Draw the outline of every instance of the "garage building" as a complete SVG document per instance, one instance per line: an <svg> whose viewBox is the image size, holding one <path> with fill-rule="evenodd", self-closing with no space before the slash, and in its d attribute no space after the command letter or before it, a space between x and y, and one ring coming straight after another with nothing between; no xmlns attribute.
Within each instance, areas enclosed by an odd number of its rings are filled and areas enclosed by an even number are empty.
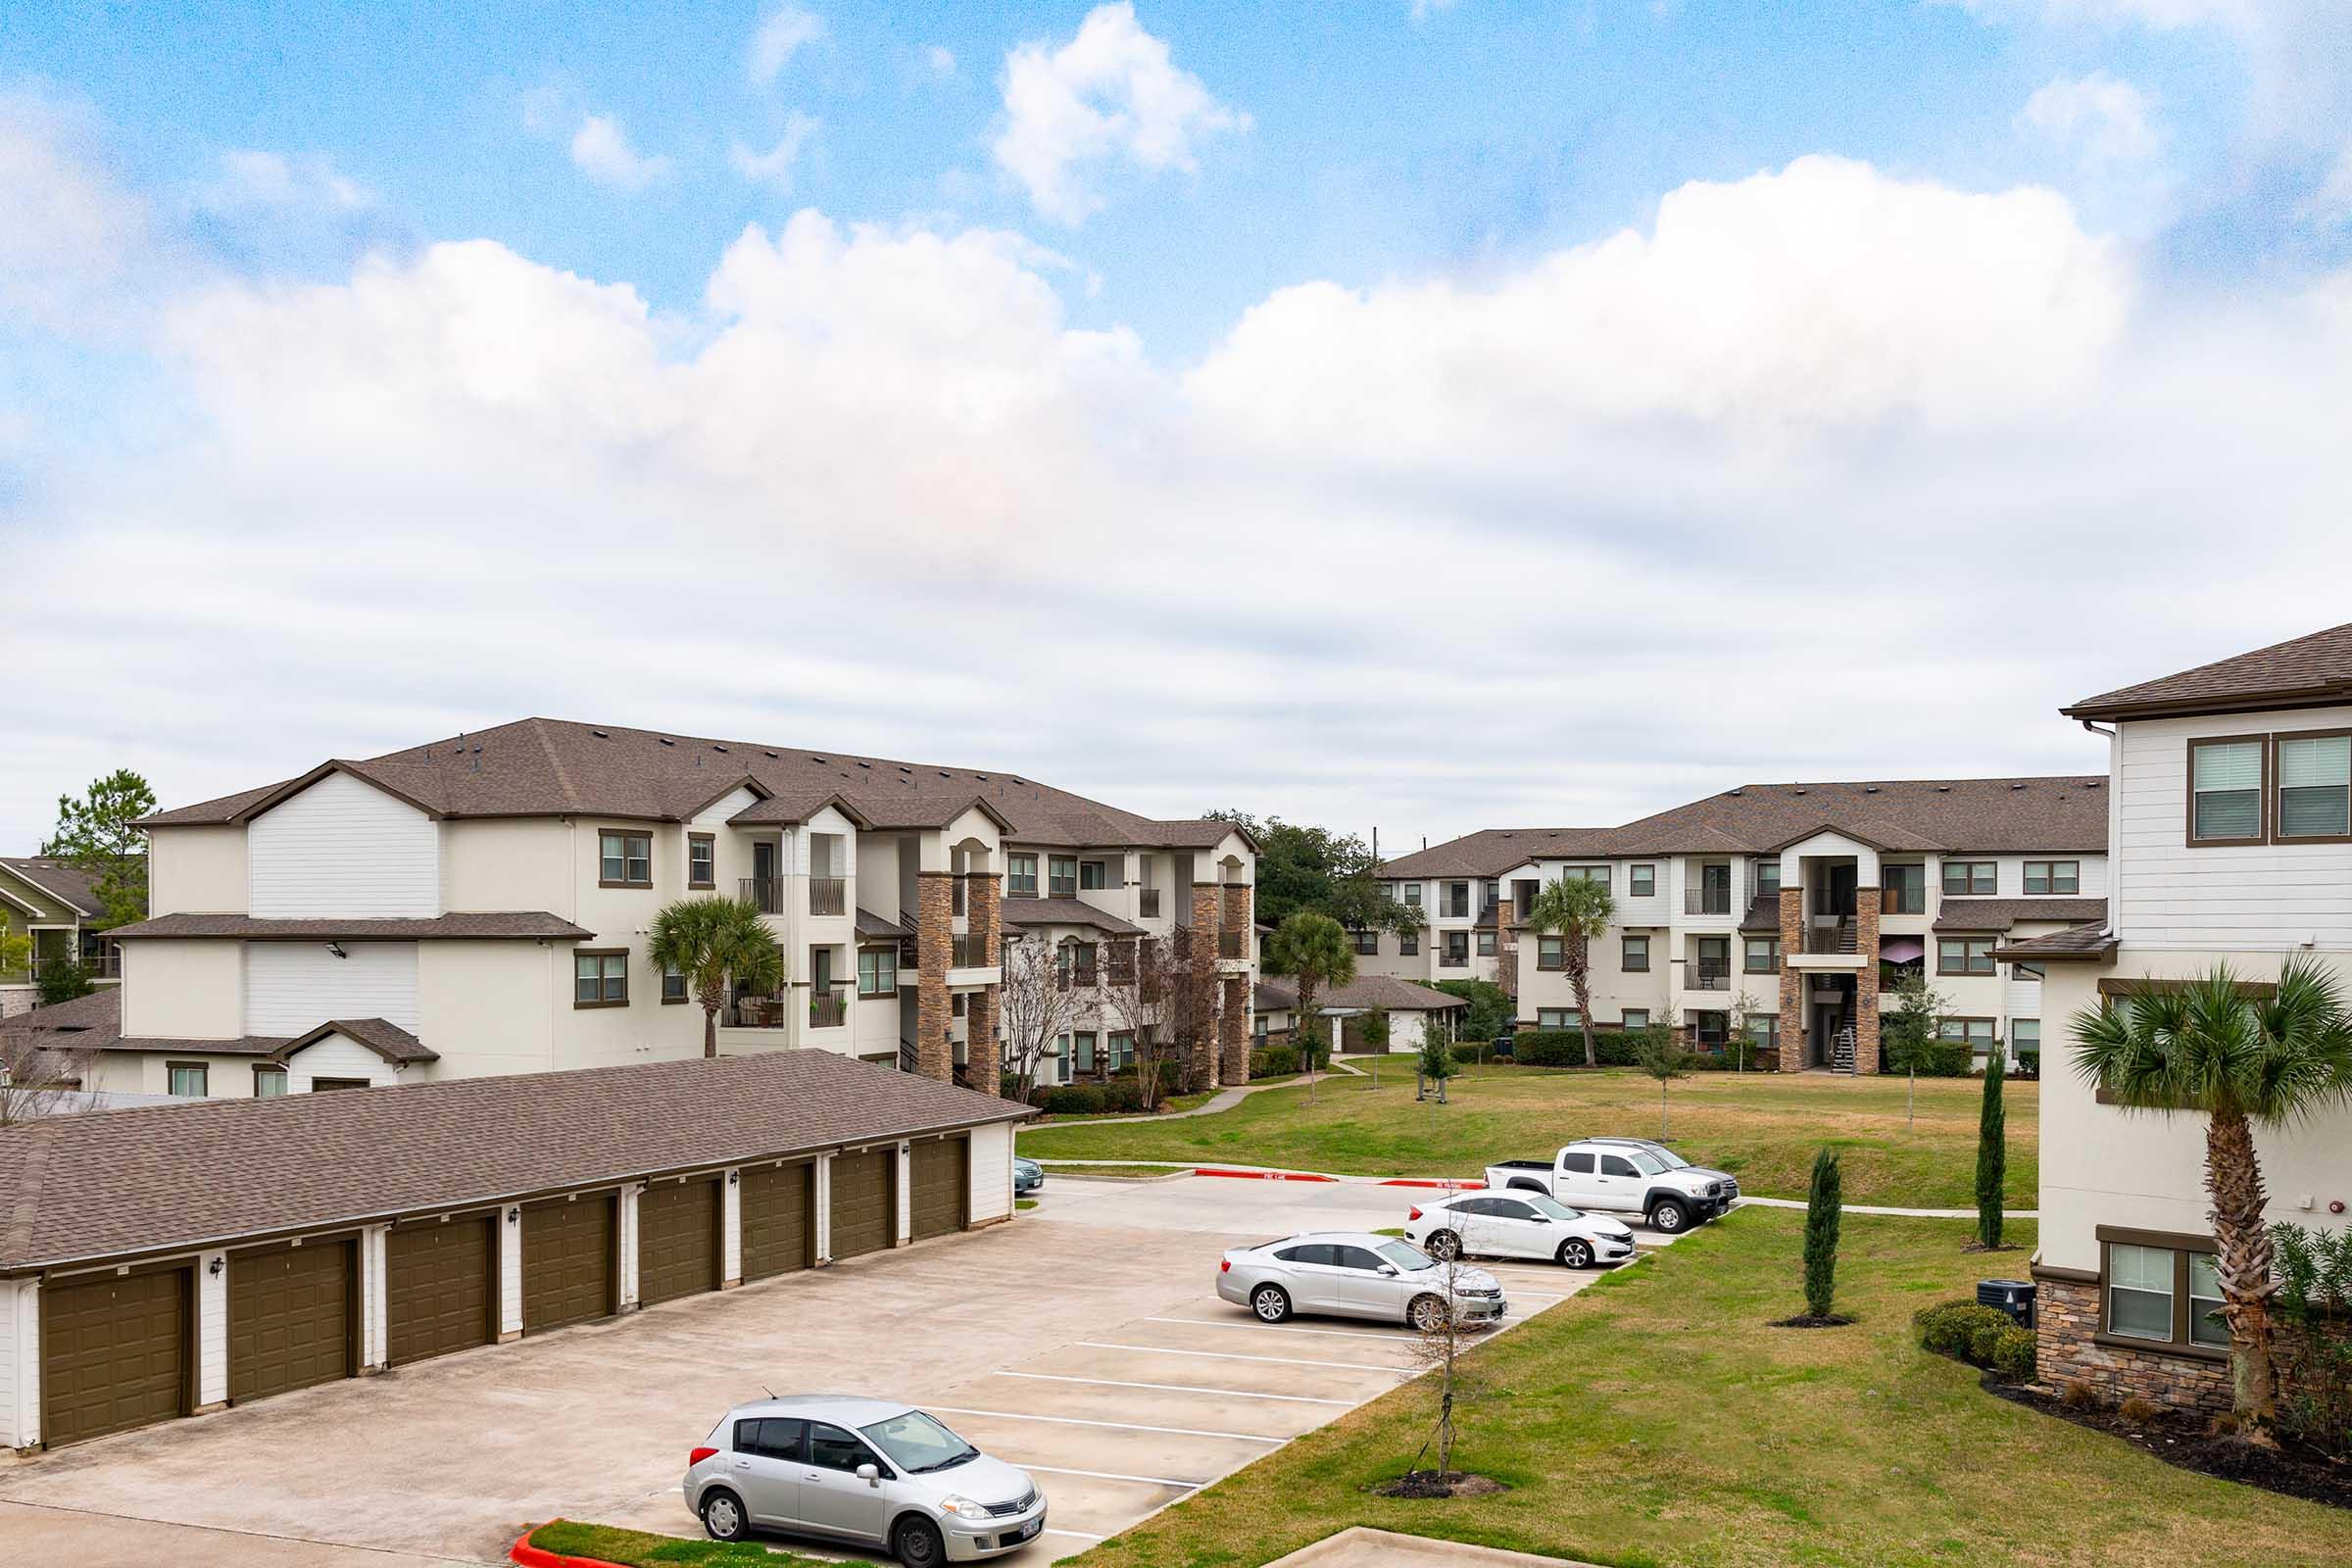
<svg viewBox="0 0 2352 1568"><path fill-rule="evenodd" d="M821 1051L785 1052L260 1100L221 1100L52 1118L0 1131L0 1444L24 1451L54 1446L813 1267L1010 1217L1012 1130L1028 1108Z"/></svg>

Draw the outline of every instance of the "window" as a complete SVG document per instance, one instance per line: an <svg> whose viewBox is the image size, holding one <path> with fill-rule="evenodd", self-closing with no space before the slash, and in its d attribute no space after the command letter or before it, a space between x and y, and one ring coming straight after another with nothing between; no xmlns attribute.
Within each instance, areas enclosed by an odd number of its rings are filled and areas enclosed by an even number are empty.
<svg viewBox="0 0 2352 1568"><path fill-rule="evenodd" d="M1630 1159L1615 1154L1604 1153L1599 1156L1599 1175L1632 1178L1642 1174Z"/></svg>
<svg viewBox="0 0 2352 1568"><path fill-rule="evenodd" d="M688 838L688 886L695 889L710 889L715 887L715 844L713 835L694 834Z"/></svg>
<svg viewBox="0 0 2352 1568"><path fill-rule="evenodd" d="M897 988L896 981L897 954L895 948L870 948L858 950L858 987L859 995L867 997L895 995Z"/></svg>
<svg viewBox="0 0 2352 1568"><path fill-rule="evenodd" d="M625 1006L627 1003L627 950L575 950L575 1007Z"/></svg>
<svg viewBox="0 0 2352 1568"><path fill-rule="evenodd" d="M1747 1036L1751 1044L1759 1048L1773 1049L1778 1047L1778 1014L1748 1014L1744 1020Z"/></svg>
<svg viewBox="0 0 2352 1568"><path fill-rule="evenodd" d="M1106 1046L1109 1067L1112 1072L1122 1071L1134 1064L1134 1038L1131 1032L1113 1032L1107 1037Z"/></svg>
<svg viewBox="0 0 2352 1568"><path fill-rule="evenodd" d="M966 1016L968 1010L969 993L957 992L951 997L951 1016L959 1018Z"/></svg>
<svg viewBox="0 0 2352 1568"><path fill-rule="evenodd" d="M1073 1035L1074 1046L1073 1066L1075 1071L1083 1073L1095 1072L1098 1036L1094 1031L1081 1031Z"/></svg>
<svg viewBox="0 0 2352 1568"><path fill-rule="evenodd" d="M168 1092L172 1097L192 1098L205 1098L208 1093L209 1068L205 1063L174 1062L168 1064Z"/></svg>
<svg viewBox="0 0 2352 1568"><path fill-rule="evenodd" d="M1466 917L1469 913L1469 884L1465 881L1445 883L1445 897L1444 913L1448 917Z"/></svg>
<svg viewBox="0 0 2352 1568"><path fill-rule="evenodd" d="M1081 890L1102 890L1106 884L1106 861L1097 860L1081 860L1079 868L1079 885Z"/></svg>
<svg viewBox="0 0 2352 1568"><path fill-rule="evenodd" d="M2034 961L2015 960L2011 966L2013 979L2023 982L2039 983L2047 977L2044 963Z"/></svg>
<svg viewBox="0 0 2352 1568"><path fill-rule="evenodd" d="M2011 1018L2008 1024L2008 1040L2013 1054L2028 1052L2038 1052L2040 1044L2038 1019L2021 1018Z"/></svg>
<svg viewBox="0 0 2352 1568"><path fill-rule="evenodd" d="M1975 1053L1989 1053L1995 1042L1995 1021L1990 1018L1957 1018L1947 1017L1939 1020L1938 1037L1946 1042L1967 1044Z"/></svg>
<svg viewBox="0 0 2352 1568"><path fill-rule="evenodd" d="M1581 1029L1581 1015L1576 1008L1539 1008L1539 1027L1543 1029Z"/></svg>
<svg viewBox="0 0 2352 1568"><path fill-rule="evenodd" d="M1755 887L1757 896L1777 898L1781 888L1781 867L1778 858L1765 858L1755 861Z"/></svg>
<svg viewBox="0 0 2352 1568"><path fill-rule="evenodd" d="M1941 869L1941 888L1944 896L1991 896L1997 891L1997 862L1986 860L1944 860Z"/></svg>
<svg viewBox="0 0 2352 1568"><path fill-rule="evenodd" d="M1399 955L1406 956L1418 956L1419 951L1419 933L1407 933L1399 936Z"/></svg>
<svg viewBox="0 0 2352 1568"><path fill-rule="evenodd" d="M1074 895L1077 889L1077 860L1071 857L1050 857L1048 861L1049 895L1054 897L1066 897Z"/></svg>
<svg viewBox="0 0 2352 1568"><path fill-rule="evenodd" d="M2277 742L2278 796L2275 819L2275 835L2281 840L2342 840L2352 836L2352 731L2323 734L2279 736Z"/></svg>
<svg viewBox="0 0 2352 1568"><path fill-rule="evenodd" d="M1564 969L1564 940L1561 936L1545 934L1538 937L1538 969L1555 971Z"/></svg>
<svg viewBox="0 0 2352 1568"><path fill-rule="evenodd" d="M1780 969L1782 957L1782 943L1778 937L1749 937L1744 940L1743 967L1745 973L1774 973Z"/></svg>
<svg viewBox="0 0 2352 1568"><path fill-rule="evenodd" d="M2227 1351L2230 1334L2219 1314L2224 1304L2211 1245L2198 1239L2114 1231L2101 1227L2106 1335L2175 1347Z"/></svg>
<svg viewBox="0 0 2352 1568"><path fill-rule="evenodd" d="M2080 862L2075 860L2026 860L2023 869L2024 892L2029 895L2077 895L2080 889Z"/></svg>
<svg viewBox="0 0 2352 1568"><path fill-rule="evenodd" d="M1013 854L1007 856L1006 887L1009 895L1034 896L1038 893L1038 875L1037 857L1033 854Z"/></svg>
<svg viewBox="0 0 2352 1568"><path fill-rule="evenodd" d="M1480 930L1476 937L1476 950L1479 956L1492 957L1496 956L1496 935L1494 931Z"/></svg>
<svg viewBox="0 0 2352 1568"><path fill-rule="evenodd" d="M1305 1244L1278 1251L1275 1255L1281 1260L1289 1263L1318 1266L1332 1266L1336 1263L1338 1248L1323 1244Z"/></svg>
<svg viewBox="0 0 2352 1568"><path fill-rule="evenodd" d="M2261 843L2264 836L2264 801L2267 742L2264 737L2237 737L2189 742L2190 804L2187 843L2194 845Z"/></svg>
<svg viewBox="0 0 2352 1568"><path fill-rule="evenodd" d="M287 1092L287 1070L281 1066L255 1066L254 1071L254 1099L283 1097Z"/></svg>
<svg viewBox="0 0 2352 1568"><path fill-rule="evenodd" d="M810 1423L808 1430L808 1456L806 1462L814 1467L843 1472L853 1472L861 1465L877 1462L876 1456L856 1437L841 1428L822 1423Z"/></svg>
<svg viewBox="0 0 2352 1568"><path fill-rule="evenodd" d="M1423 901L1423 884L1416 882L1409 882L1402 885L1401 902L1408 906L1419 907Z"/></svg>
<svg viewBox="0 0 2352 1568"><path fill-rule="evenodd" d="M1655 865L1647 863L1636 863L1629 868L1629 897L1645 898L1653 896L1655 891Z"/></svg>
<svg viewBox="0 0 2352 1568"><path fill-rule="evenodd" d="M1592 1174L1595 1168L1595 1156L1591 1152L1571 1152L1561 1155L1561 1168L1567 1172L1579 1174Z"/></svg>
<svg viewBox="0 0 2352 1568"><path fill-rule="evenodd" d="M1646 1029L1650 1022L1650 1011L1645 1008L1627 1008L1622 1010L1621 1027L1629 1031Z"/></svg>
<svg viewBox="0 0 2352 1568"><path fill-rule="evenodd" d="M1939 938L1937 946L1939 975L1989 975L1995 973L1992 956L1993 940L1989 938Z"/></svg>
<svg viewBox="0 0 2352 1568"><path fill-rule="evenodd" d="M1888 864L1882 867L1883 888L1882 911L1886 913L1911 914L1924 913L1926 909L1925 864Z"/></svg>
<svg viewBox="0 0 2352 1568"><path fill-rule="evenodd" d="M650 887L652 883L651 834L616 830L602 830L600 834L600 887Z"/></svg>
<svg viewBox="0 0 2352 1568"><path fill-rule="evenodd" d="M1597 882L1607 887L1611 880L1611 867L1606 864L1588 864L1584 865L1567 865L1560 868L1559 876L1566 880L1584 880Z"/></svg>
<svg viewBox="0 0 2352 1568"><path fill-rule="evenodd" d="M1621 938L1621 968L1628 972L1647 972L1650 966L1650 938L1645 934L1627 934Z"/></svg>
<svg viewBox="0 0 2352 1568"><path fill-rule="evenodd" d="M1361 956L1376 956L1379 951L1379 935L1377 931L1369 930L1357 930L1350 933L1354 952Z"/></svg>
<svg viewBox="0 0 2352 1568"><path fill-rule="evenodd" d="M1469 958L1469 934L1465 931L1445 932L1445 944L1442 959L1443 965L1457 967L1467 966Z"/></svg>
<svg viewBox="0 0 2352 1568"><path fill-rule="evenodd" d="M683 1004L689 1000L687 978L683 972L665 965L662 969L661 999L664 1004Z"/></svg>
<svg viewBox="0 0 2352 1568"><path fill-rule="evenodd" d="M791 1462L799 1461L804 1424L801 1420L790 1418L756 1418L736 1421L733 1447L736 1452Z"/></svg>
<svg viewBox="0 0 2352 1568"><path fill-rule="evenodd" d="M1688 1013L1692 1040L1697 1045L1719 1047L1727 1041L1729 1032L1729 1013L1721 1010L1698 1010Z"/></svg>

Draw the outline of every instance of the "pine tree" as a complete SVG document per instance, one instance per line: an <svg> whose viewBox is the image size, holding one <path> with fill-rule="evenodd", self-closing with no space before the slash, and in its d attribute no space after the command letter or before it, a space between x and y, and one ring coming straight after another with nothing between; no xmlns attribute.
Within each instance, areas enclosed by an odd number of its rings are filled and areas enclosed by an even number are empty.
<svg viewBox="0 0 2352 1568"><path fill-rule="evenodd" d="M1979 1242L1987 1249L2000 1247L2003 1228L2003 1190L2005 1179L2005 1117L2004 1097L2005 1054L1996 1046L1988 1057L1983 1092L1976 1178Z"/></svg>
<svg viewBox="0 0 2352 1568"><path fill-rule="evenodd" d="M1809 1313L1816 1318L1831 1317L1834 1300L1836 1260L1841 1213L1841 1183L1838 1155L1826 1147L1819 1152L1812 1171L1804 1240L1804 1290Z"/></svg>

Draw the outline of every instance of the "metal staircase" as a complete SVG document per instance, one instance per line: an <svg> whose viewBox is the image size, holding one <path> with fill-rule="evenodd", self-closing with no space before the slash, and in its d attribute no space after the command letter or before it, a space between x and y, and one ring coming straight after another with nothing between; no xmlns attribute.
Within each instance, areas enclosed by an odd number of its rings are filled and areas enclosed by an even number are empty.
<svg viewBox="0 0 2352 1568"><path fill-rule="evenodd" d="M1856 1033L1853 1025L1848 1024L1839 1028L1833 1038L1830 1065L1834 1071L1849 1074L1855 1072L1856 1053Z"/></svg>

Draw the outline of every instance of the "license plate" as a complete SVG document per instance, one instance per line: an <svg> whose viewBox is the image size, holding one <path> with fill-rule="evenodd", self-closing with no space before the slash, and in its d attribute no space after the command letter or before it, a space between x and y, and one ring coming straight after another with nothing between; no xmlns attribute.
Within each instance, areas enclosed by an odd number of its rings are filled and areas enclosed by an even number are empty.
<svg viewBox="0 0 2352 1568"><path fill-rule="evenodd" d="M1042 1526L1042 1520L1032 1520L1021 1526L1011 1534L1009 1539L1015 1542L1025 1542L1038 1534Z"/></svg>

